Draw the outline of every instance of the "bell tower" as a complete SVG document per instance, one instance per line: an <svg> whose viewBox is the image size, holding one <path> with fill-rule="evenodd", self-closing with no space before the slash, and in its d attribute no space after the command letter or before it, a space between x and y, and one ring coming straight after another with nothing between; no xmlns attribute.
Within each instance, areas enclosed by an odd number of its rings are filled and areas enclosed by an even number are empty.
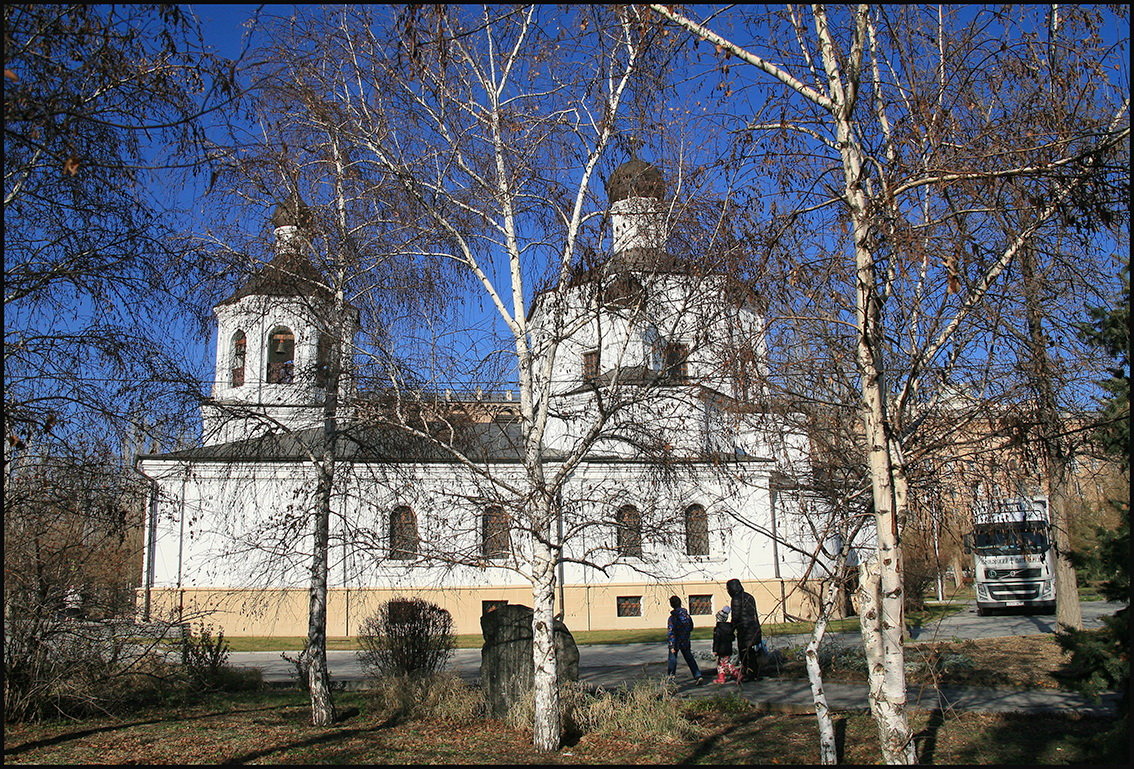
<svg viewBox="0 0 1134 769"><path fill-rule="evenodd" d="M297 194L277 206L270 220L274 227L274 256L232 295L214 307L218 330L214 384L211 398L202 407L205 445L243 440L270 433L310 428L321 424L328 383L328 366L336 336L330 318L334 298L323 277L309 259L314 218ZM357 313L351 309L346 320L342 351L344 360L349 360L351 344L358 327ZM340 376L340 391L350 391L349 376Z"/></svg>

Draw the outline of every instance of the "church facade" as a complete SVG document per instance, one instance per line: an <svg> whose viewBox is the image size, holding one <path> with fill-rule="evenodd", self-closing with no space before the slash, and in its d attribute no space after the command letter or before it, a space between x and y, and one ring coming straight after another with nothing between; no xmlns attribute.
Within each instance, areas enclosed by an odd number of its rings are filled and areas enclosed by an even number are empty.
<svg viewBox="0 0 1134 769"><path fill-rule="evenodd" d="M757 408L766 356L759 296L736 277L666 251L665 184L658 168L634 158L613 173L607 184L613 233L610 258L535 296L527 319L536 360L534 392L548 398L548 417L539 448L556 496L558 609L570 630L663 627L672 595L680 596L699 625L729 601L724 584L735 577L756 597L763 621L811 616L826 560L815 555L825 541L822 505L799 490L810 472L809 442L784 415ZM151 480L142 604L149 616L202 617L231 635L305 636L312 543L310 515L327 438L330 339L355 336L359 317L349 308L328 319L333 300L304 251L309 223L302 203L294 198L276 209L276 257L217 307L216 385L202 409L203 443L189 450L138 457L138 469ZM457 633L477 633L481 614L502 603L531 604L530 559L533 531L524 524L525 434L516 392L415 393L408 411L404 393L360 391L347 366L336 390L328 623L329 636L352 636L381 603L395 597L422 597L451 611Z"/></svg>

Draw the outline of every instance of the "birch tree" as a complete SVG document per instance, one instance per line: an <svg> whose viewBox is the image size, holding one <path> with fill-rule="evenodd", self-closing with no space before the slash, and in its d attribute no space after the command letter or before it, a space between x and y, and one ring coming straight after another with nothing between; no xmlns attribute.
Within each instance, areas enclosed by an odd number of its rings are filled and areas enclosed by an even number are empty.
<svg viewBox="0 0 1134 769"><path fill-rule="evenodd" d="M244 433L260 436L239 448L247 463L254 463L282 439L292 439L297 476L310 482L309 494L273 521L270 514L236 539L227 555L240 553L258 563L258 574L268 585L295 566L297 558L307 557L308 622L306 642L297 664L311 698L311 723L326 726L336 719L327 667L326 650L329 579L334 544L357 524L339 512L353 493L354 470L343 454L358 447L359 436L350 433L360 372L355 364L361 349L382 351L385 335L399 328L395 317L425 303L435 307L443 299L434 282L411 261L397 258L399 230L389 213L397 206L398 192L381 178L359 173L351 159L351 145L338 114L309 88L309 78L270 56L255 71L259 78L253 107L264 139L233 154L217 177L216 196L230 202L234 196L249 199L257 213L274 207L275 245L266 250L257 233L246 233L247 207L240 208L240 224L213 230L203 246L223 275L233 270L248 275L245 286L224 304L259 291L287 296L318 341L317 349L303 356L302 364L289 360L286 381L302 383L310 389L283 405L305 408L308 417L297 420L282 417L227 391L230 382L215 382L209 422L221 435L206 435L206 442L241 440ZM228 355L229 340L219 338L218 362ZM240 383L244 383L245 349L240 350ZM255 305L268 313L272 298Z"/></svg>
<svg viewBox="0 0 1134 769"><path fill-rule="evenodd" d="M391 77L399 100L384 115L366 109L370 93L347 94L369 130L366 145L372 161L404 181L407 197L417 198L422 215L446 245L442 253L469 271L509 331L518 382L523 476L510 491L521 503L521 514L532 537L527 574L533 589L534 743L540 750L557 750L562 739L558 679L553 639L557 566L561 545L556 477L548 474L545 440L555 340L541 350L528 325L534 249L545 238L557 253L550 276L552 284L564 284L582 246L589 191L612 140L630 81L642 58L641 34L631 9L586 38L596 50L583 52L578 72L585 80L573 83L549 68L566 62L553 54L554 45L535 6L502 11L487 8L475 14L438 14L408 33L411 77ZM548 155L538 151L540 134L558 137L572 159L560 179L548 179L557 195L552 199L533 185ZM544 208L537 216L546 232L526 229L541 226L527 216L531 205ZM583 100L582 84L590 81L594 98ZM414 130L405 119L420 120L423 131ZM492 262L498 254L505 258L499 268ZM537 68L548 66L545 82ZM426 57L413 64L413 54Z"/></svg>
<svg viewBox="0 0 1134 769"><path fill-rule="evenodd" d="M964 363L980 367L990 338L979 330L978 316L998 291L1013 291L1013 270L1030 244L1056 233L1089 187L1121 173L1118 159L1128 139L1128 99L1102 69L1117 53L1093 33L1100 23L1091 9L1076 14L1077 44L1044 37L1045 19L1033 9L1018 12L857 6L841 11L820 6L718 16L706 23L668 6L652 4L656 16L714 47L726 73L734 67L748 76L727 78L726 96L751 81L769 94L741 132L753 158L784 147L798 165L780 173L815 192L779 203L791 209L784 224L797 226L826 210L829 237L821 241L840 280L853 328L861 425L860 441L870 476L878 555L862 569L862 629L869 664L871 709L878 724L884 761L910 764L916 757L907 719L903 648L902 532L911 496L906 451L917 429L916 413L931 396L934 379ZM1029 190L1010 228L989 239L981 228L999 209L995 194L1007 188ZM736 31L717 32L734 19ZM1048 45L1062 52L1056 64Z"/></svg>

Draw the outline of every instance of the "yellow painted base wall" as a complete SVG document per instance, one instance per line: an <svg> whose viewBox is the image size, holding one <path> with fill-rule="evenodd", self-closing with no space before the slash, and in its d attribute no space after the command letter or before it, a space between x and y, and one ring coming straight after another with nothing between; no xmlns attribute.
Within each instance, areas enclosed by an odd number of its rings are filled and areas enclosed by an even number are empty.
<svg viewBox="0 0 1134 769"><path fill-rule="evenodd" d="M193 624L202 621L224 631L225 636L305 636L307 632L308 592L301 589L280 590L252 589L186 589L164 588L151 590L151 619L178 617ZM692 616L697 627L714 625L713 613L730 604L724 586L717 583L684 583L677 585L635 583L594 586L567 585L563 590L566 625L571 631L652 628L664 628L670 611L669 596L677 594L688 609L690 595L712 595L712 613ZM354 636L365 619L376 612L382 603L393 598L421 598L449 610L454 620L455 634L479 634L484 601L500 601L531 606L531 591L521 587L495 588L421 588L410 591L386 589L331 589L328 596L328 636ZM816 603L807 593L816 586L769 580L742 583L756 599L762 622L781 622L789 619L814 617ZM640 597L641 616L617 617L618 597ZM145 599L140 592L139 604Z"/></svg>

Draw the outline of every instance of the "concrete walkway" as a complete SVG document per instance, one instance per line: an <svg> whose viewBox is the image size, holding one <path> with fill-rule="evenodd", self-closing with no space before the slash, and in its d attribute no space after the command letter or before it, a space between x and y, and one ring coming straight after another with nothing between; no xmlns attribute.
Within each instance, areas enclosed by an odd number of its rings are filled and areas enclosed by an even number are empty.
<svg viewBox="0 0 1134 769"><path fill-rule="evenodd" d="M911 708L1000 712L1073 712L1085 715L1110 715L1116 712L1117 694L1104 695L1098 702L1074 693L1052 690L1000 689L945 686L937 687L910 687L907 698ZM635 680L665 680L665 645L657 643L580 645L580 681L595 687L612 688L634 684ZM692 699L735 693L767 712L813 713L813 700L807 680L767 678L741 685L733 684L717 685L709 682L697 687L690 681L688 669L681 660L676 681L678 696ZM962 611L910 633L914 642L1054 633L1054 617L1022 615L978 617L971 605ZM260 668L267 683L293 681L294 668L276 652L232 652L230 662L236 666ZM362 670L354 651L329 651L328 662L332 679L348 689L365 686ZM836 710L868 709L866 684L825 683L824 687L829 706ZM451 659L449 668L469 682L479 681L480 649L456 649ZM1083 604L1084 624L1089 628L1101 626L1101 618L1115 612L1120 605L1093 601ZM703 669L715 668L709 639L692 642L693 651ZM768 636L767 643L773 650L806 644L808 636ZM830 634L823 643L856 645L861 643L858 633Z"/></svg>
<svg viewBox="0 0 1134 769"><path fill-rule="evenodd" d="M1073 713L1096 716L1110 716L1116 713L1118 697L1114 692L1106 694L1097 702L1078 694L1055 690L1019 689L1000 689L948 686L911 686L907 691L908 706L913 709L980 712ZM813 698L808 681L799 679L762 678L754 683L717 685L709 681L698 687L688 680L688 672L679 669L677 696L690 699L737 695L749 701L759 710L776 713L805 714L814 712ZM829 708L840 711L869 709L866 685L824 682L824 690ZM592 685L610 688L630 683L624 669L589 669L581 671L580 680ZM664 679L664 663L647 664L633 679Z"/></svg>

